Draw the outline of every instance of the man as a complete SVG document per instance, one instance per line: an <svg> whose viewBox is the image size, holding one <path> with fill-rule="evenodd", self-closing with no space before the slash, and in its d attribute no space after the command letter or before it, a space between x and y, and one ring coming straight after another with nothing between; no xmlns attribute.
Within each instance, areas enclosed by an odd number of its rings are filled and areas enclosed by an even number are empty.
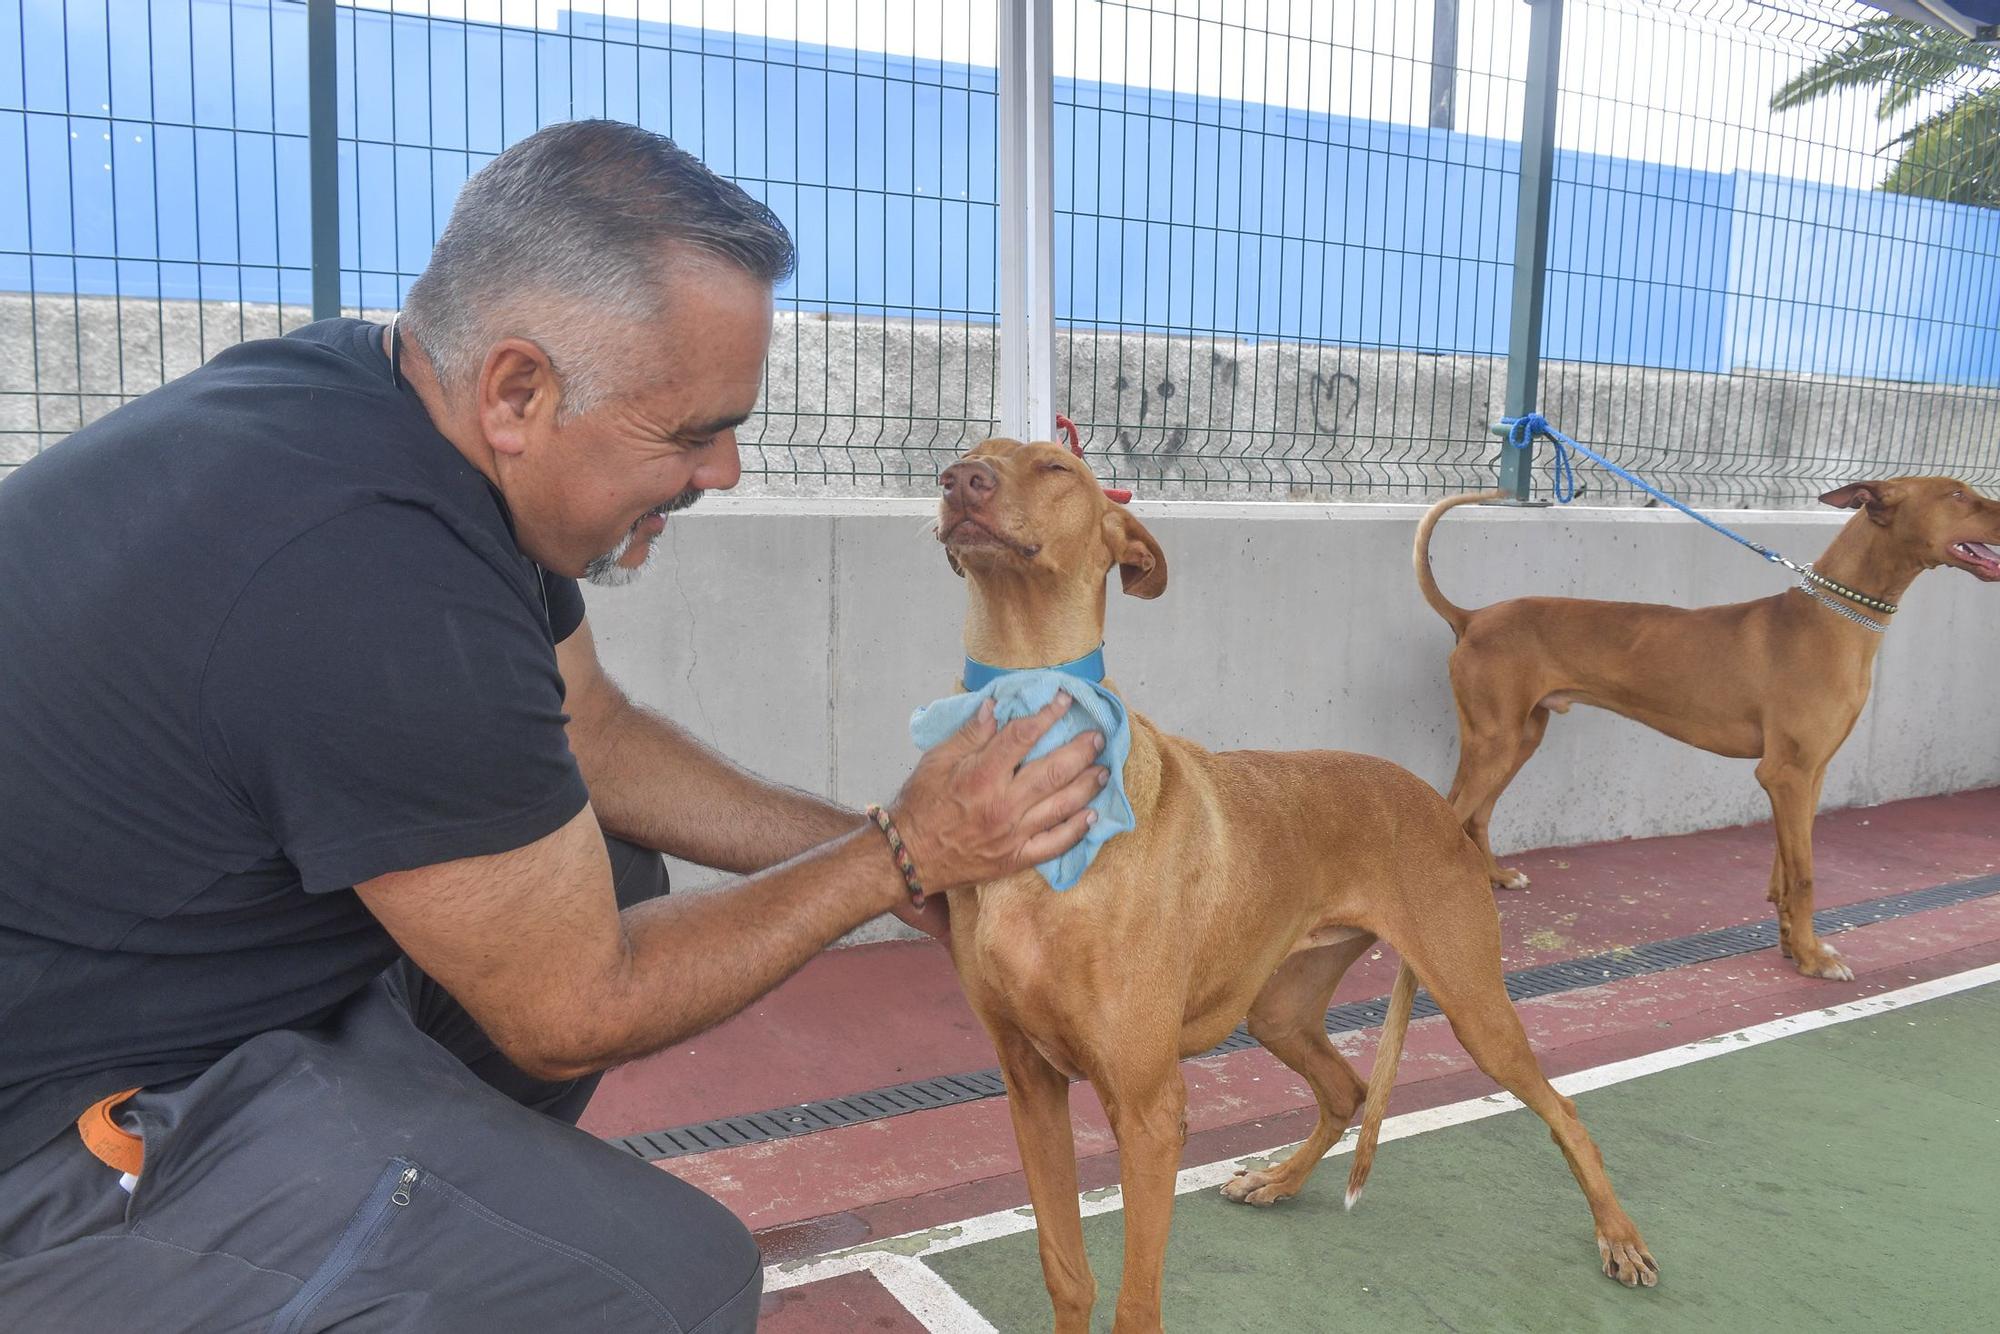
<svg viewBox="0 0 2000 1334"><path fill-rule="evenodd" d="M684 1039L742 1008L848 929L889 909L936 932L907 875L934 892L1025 867L1077 842L1102 773L1086 739L1022 765L1055 713L998 731L984 718L919 764L886 816L904 847L849 810L754 779L626 699L598 668L575 577L617 583L643 567L671 512L739 479L734 430L752 411L790 241L770 212L657 135L605 121L556 126L514 146L471 179L396 328L336 320L233 350L54 446L0 489L0 1328L313 1329L751 1329L761 1288L754 1243L715 1201L573 1129L599 1070ZM716 893L668 900L656 849L744 875Z"/></svg>

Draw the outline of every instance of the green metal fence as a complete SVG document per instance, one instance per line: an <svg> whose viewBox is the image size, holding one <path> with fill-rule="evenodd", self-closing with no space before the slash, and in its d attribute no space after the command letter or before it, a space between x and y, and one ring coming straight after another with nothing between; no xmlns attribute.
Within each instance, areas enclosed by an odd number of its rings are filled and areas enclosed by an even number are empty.
<svg viewBox="0 0 2000 1334"><path fill-rule="evenodd" d="M1869 475L1947 471L1992 488L2000 470L2000 49L1891 21L1870 6L1791 0L1776 4L1713 0L1572 0L1563 6L1557 132L1585 153L1556 155L1552 181L1559 205L1578 221L1551 238L1538 407L1554 424L1674 493L1723 504L1805 504L1828 487ZM1632 355L1647 327L1664 320L1691 344L1704 314L1720 332L1718 360ZM1896 142L1913 127L1953 123L1954 151ZM1608 258L1589 238L1613 226L1640 239L1643 252ZM1705 309L1688 298L1705 266L1717 266L1726 299ZM1599 501L1643 498L1594 468L1588 482ZM1605 157L1673 163L1674 173L1607 170ZM1818 69L1833 93L1786 97L1785 90Z"/></svg>
<svg viewBox="0 0 2000 1334"><path fill-rule="evenodd" d="M0 0L0 474L83 424L246 338L274 335L304 319L311 278L303 205L308 122L283 96L288 77L303 86L305 31L287 26L283 0L245 0L217 24L213 6L120 0ZM198 209L173 185L198 179L210 183Z"/></svg>
<svg viewBox="0 0 2000 1334"><path fill-rule="evenodd" d="M743 435L749 489L884 494L927 491L938 467L1003 421L1069 415L1102 473L1151 495L1414 499L1491 483L1498 461L1523 494L1541 491L1540 460L1501 455L1491 424L1525 408L1695 501L1722 506L1803 504L1829 485L1870 474L1940 469L2000 485L2000 62L1992 49L1890 24L1871 6L1826 0L1325 0L1253 6L1186 0L1004 0L1045 45L1002 56L1001 3L583 0L567 7L467 0L0 0L0 471L238 339L278 333L320 313L392 311L423 263L464 176L538 125L603 114L661 129L773 205L799 237L800 271L781 297L762 410ZM1046 156L1006 177L1003 84L1029 89ZM1012 301L1027 301L1048 345L1001 353ZM1002 179L1035 181L1045 171L1050 195L1010 215ZM1626 489L1585 469L1589 500L1627 503ZM1785 89L1831 60L1829 94Z"/></svg>
<svg viewBox="0 0 2000 1334"><path fill-rule="evenodd" d="M1409 498L1490 484L1498 447L1489 425L1533 407L1562 429L1704 504L1793 506L1860 474L1950 469L1987 486L2000 480L2000 234L2000 114L1969 125L1969 149L1913 174L1896 135L1946 110L2000 97L2000 60L1973 44L1899 28L1922 54L1833 95L1774 110L1785 85L1884 25L1874 8L1800 0L1536 0L1532 3L1236 7L1075 2L1065 34L1079 77L1058 89L1058 233L1077 261L1059 268L1060 394L1092 444L1153 492ZM1530 456L1500 449L1503 480L1524 496L1544 489ZM1585 493L1599 504L1643 501L1624 485L1585 467ZM1135 92L1131 64L1175 73ZM1878 121L1885 92L1909 101ZM1987 190L1965 189L1986 163Z"/></svg>

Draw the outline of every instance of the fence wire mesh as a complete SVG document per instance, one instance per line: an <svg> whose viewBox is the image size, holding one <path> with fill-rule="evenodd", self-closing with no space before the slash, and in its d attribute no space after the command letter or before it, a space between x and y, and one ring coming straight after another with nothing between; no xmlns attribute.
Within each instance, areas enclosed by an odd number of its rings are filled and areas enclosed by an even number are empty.
<svg viewBox="0 0 2000 1334"><path fill-rule="evenodd" d="M1530 6L1429 0L1056 0L1055 152L1057 393L1103 474L1156 495L1411 499L1489 483L1506 374ZM1857 475L1936 469L2000 484L2000 62L1993 49L1887 24L1879 10L1839 0L1569 0L1565 8L1540 408L1560 428L1710 505L1793 505ZM942 6L910 0L357 0L338 6L341 301L351 311L391 311L424 262L465 176L537 126L608 115L664 131L773 206L799 239L799 275L782 291L761 411L742 433L748 489L875 493L926 491L939 465L991 430L997 388L997 0ZM304 0L0 0L0 471L233 342L303 324L311 291ZM1635 499L1593 472L1592 500Z"/></svg>
<svg viewBox="0 0 2000 1334"><path fill-rule="evenodd" d="M1058 5L1079 78L1057 90L1059 397L1123 478L1160 492L1399 499L1488 484L1505 382L1530 7L1434 1L1287 5L1079 0ZM1961 105L1993 108L2000 61L1972 43L1920 38L1929 61L1878 62L1797 108L1772 109L1784 85L1883 27L1878 9L1808 0L1573 0L1565 6L1540 403L1551 422L1707 504L1794 506L1857 474L1951 469L1986 484L2000 477L2000 117L1966 117L1968 144L1927 172L1898 168L1897 134ZM1597 502L1644 500L1594 469L1585 482ZM1879 122L1874 107L1892 90L1903 105Z"/></svg>
<svg viewBox="0 0 2000 1334"><path fill-rule="evenodd" d="M1827 488L1866 476L1945 471L1989 488L2000 479L2000 52L1891 21L1873 7L1802 0L1571 0L1566 21L1558 118L1571 151L1557 155L1541 403L1551 422L1674 492L1729 506L1805 504ZM1817 69L1828 93L1773 111L1784 90ZM1595 468L1588 481L1597 502L1642 498ZM1945 138L1898 143L1899 136L1924 126L1956 126Z"/></svg>
<svg viewBox="0 0 2000 1334"><path fill-rule="evenodd" d="M1393 3L1229 5L1065 0L1056 7L1077 74L1057 87L1056 144L1059 338L1058 396L1120 476L1155 492L1400 498L1486 484L1495 448L1485 431L1499 400L1512 262L1519 151L1501 135L1457 133L1454 123L1519 126L1524 27L1494 19L1501 6Z"/></svg>
<svg viewBox="0 0 2000 1334"><path fill-rule="evenodd" d="M275 335L303 321L309 283L306 213L305 9L281 0L145 0L0 0L0 474L79 427L246 338Z"/></svg>
<svg viewBox="0 0 2000 1334"><path fill-rule="evenodd" d="M394 15L352 8L342 13L343 291L369 309L395 306L426 260L459 184L505 146L550 123L603 115L659 130L770 205L790 226L800 252L797 275L782 291L759 415L740 432L749 485L903 489L932 483L940 465L989 433L995 388L991 327L997 319L996 181L992 150L997 91L990 47L998 19L992 0L959 8L956 21L891 28L898 7L876 2L606 4L542 11L539 26L519 21L528 8L439 3L398 4Z"/></svg>

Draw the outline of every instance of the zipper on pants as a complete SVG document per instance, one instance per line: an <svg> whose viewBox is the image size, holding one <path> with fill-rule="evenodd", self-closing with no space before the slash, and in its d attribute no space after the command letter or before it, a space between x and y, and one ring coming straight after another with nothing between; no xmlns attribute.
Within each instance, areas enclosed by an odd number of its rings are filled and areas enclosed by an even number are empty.
<svg viewBox="0 0 2000 1334"><path fill-rule="evenodd" d="M318 1304L351 1271L388 1222L395 1210L409 1205L421 1172L409 1161L395 1157L349 1221L327 1257L287 1303L273 1317L268 1327L269 1334L297 1334Z"/></svg>

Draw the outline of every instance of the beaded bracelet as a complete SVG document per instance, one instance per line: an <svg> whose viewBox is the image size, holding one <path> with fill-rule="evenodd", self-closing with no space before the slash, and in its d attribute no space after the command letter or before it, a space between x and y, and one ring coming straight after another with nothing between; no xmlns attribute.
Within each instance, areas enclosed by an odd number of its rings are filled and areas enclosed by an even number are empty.
<svg viewBox="0 0 2000 1334"><path fill-rule="evenodd" d="M881 831L888 843L894 860L902 876L913 907L921 910L926 904L926 893L920 880L912 857L887 811L879 805L871 804L866 807L866 814Z"/></svg>

